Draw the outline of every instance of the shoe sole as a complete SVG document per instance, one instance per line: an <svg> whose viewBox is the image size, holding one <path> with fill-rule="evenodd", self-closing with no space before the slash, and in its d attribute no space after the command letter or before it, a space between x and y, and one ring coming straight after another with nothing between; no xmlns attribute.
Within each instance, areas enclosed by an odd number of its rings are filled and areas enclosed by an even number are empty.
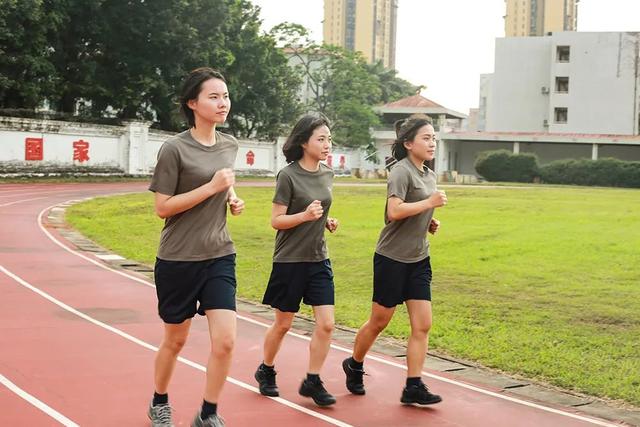
<svg viewBox="0 0 640 427"><path fill-rule="evenodd" d="M365 389L361 390L354 390L350 387L348 383L345 383L346 387L349 391L351 393L355 395L365 395L366 393ZM348 377L348 367L346 366L348 358L344 360L342 364L343 370L346 376Z"/></svg>
<svg viewBox="0 0 640 427"><path fill-rule="evenodd" d="M254 375L254 377L258 383L259 385L259 391L261 395L269 397L279 397L279 391L273 392L271 392L271 393L264 390L262 388L260 385L260 381L258 378L258 374L257 371Z"/></svg>
<svg viewBox="0 0 640 427"><path fill-rule="evenodd" d="M401 398L401 403L404 405L409 405L416 406L420 407L433 405L442 402L442 399L425 403L418 402L414 401L410 401L402 400Z"/></svg>
<svg viewBox="0 0 640 427"><path fill-rule="evenodd" d="M336 402L335 398L332 402L319 402L310 394L306 394L301 390L299 390L299 394L304 397L311 398L317 406L321 407L325 407L330 406L336 403Z"/></svg>

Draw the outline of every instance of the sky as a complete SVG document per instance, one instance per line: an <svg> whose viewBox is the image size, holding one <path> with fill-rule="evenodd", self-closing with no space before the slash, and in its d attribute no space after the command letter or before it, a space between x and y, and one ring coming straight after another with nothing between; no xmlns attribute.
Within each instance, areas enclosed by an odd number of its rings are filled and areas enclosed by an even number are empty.
<svg viewBox="0 0 640 427"><path fill-rule="evenodd" d="M399 0L396 54L396 67L401 77L417 85L426 85L423 95L448 108L464 113L478 106L479 75L493 72L495 38L504 36L504 17L506 10L505 0ZM578 11L578 31L640 31L640 0L580 0ZM312 38L319 43L322 39L323 0L249 0L262 8L263 29L267 31L274 26L285 21L302 24L311 31Z"/></svg>

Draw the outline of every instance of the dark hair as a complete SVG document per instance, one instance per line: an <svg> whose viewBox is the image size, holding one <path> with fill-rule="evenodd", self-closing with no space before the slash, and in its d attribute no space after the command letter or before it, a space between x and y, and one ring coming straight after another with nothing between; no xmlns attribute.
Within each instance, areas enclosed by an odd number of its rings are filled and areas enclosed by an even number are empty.
<svg viewBox="0 0 640 427"><path fill-rule="evenodd" d="M202 84L206 81L212 79L219 79L226 83L225 79L221 73L209 67L203 67L192 70L186 78L183 84L179 101L180 103L180 110L186 119L190 127L195 127L195 118L193 110L187 105L188 101L192 100L197 98L201 90Z"/></svg>
<svg viewBox="0 0 640 427"><path fill-rule="evenodd" d="M394 125L396 133L396 139L392 146L392 156L399 161L408 156L407 148L404 145L405 142L414 140L418 131L424 126L428 125L432 125L432 121L430 117L425 115L420 114L418 115L413 115L406 119L396 121Z"/></svg>
<svg viewBox="0 0 640 427"><path fill-rule="evenodd" d="M330 123L327 117L319 113L316 114L306 114L299 119L295 125L283 146L283 152L288 163L301 159L303 156L303 150L302 145L308 142L315 129L324 125L330 128Z"/></svg>

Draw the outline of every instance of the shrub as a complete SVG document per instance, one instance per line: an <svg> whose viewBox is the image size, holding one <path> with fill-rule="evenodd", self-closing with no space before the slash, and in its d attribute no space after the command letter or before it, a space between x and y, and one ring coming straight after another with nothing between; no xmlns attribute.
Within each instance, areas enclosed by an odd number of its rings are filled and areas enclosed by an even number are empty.
<svg viewBox="0 0 640 427"><path fill-rule="evenodd" d="M475 162L475 169L482 177L489 181L528 182L533 182L535 178L539 176L539 169L537 156L531 153L527 153L515 154L507 150L498 150L496 151L488 151L480 153Z"/></svg>
<svg viewBox="0 0 640 427"><path fill-rule="evenodd" d="M585 159L577 160L561 160L555 161L541 167L540 170L543 182L551 184L567 184L593 186L606 186L636 188L640 188L640 162L629 162L611 158L605 158L597 160L589 160Z"/></svg>

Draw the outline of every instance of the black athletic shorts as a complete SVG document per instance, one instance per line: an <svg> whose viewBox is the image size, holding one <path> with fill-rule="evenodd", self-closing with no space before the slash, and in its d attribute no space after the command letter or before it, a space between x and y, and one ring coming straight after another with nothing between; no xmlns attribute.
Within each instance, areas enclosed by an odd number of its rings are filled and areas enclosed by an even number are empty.
<svg viewBox="0 0 640 427"><path fill-rule="evenodd" d="M374 277L374 290L372 300L383 306L390 308L403 303L404 301L413 299L418 300L426 300L431 301L431 286L432 272L429 257L417 262L411 263L405 263L394 260L379 254L375 253L373 261Z"/></svg>
<svg viewBox="0 0 640 427"><path fill-rule="evenodd" d="M193 317L197 313L201 315L205 315L205 310L218 309L236 310L235 296L236 294L235 253L222 257L200 261L169 261L156 259L154 272L159 314L165 323L178 324Z"/></svg>
<svg viewBox="0 0 640 427"><path fill-rule="evenodd" d="M334 305L334 289L333 274L330 259L317 262L302 262L288 263L274 262L268 285L264 295L262 303L285 312L298 312L302 301L309 306Z"/></svg>

